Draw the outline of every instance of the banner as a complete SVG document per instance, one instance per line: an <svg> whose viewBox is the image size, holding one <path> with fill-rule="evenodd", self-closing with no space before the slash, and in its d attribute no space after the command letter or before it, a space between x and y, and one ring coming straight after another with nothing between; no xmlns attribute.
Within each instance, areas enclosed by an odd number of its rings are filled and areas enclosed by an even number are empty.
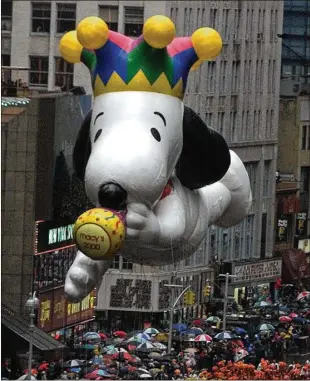
<svg viewBox="0 0 310 381"><path fill-rule="evenodd" d="M307 212L301 212L296 215L296 235L301 236L306 235L307 233Z"/></svg>
<svg viewBox="0 0 310 381"><path fill-rule="evenodd" d="M237 277L232 279L234 283L244 283L262 281L274 279L281 277L282 269L282 259L278 260L264 261L239 265L235 265L233 274Z"/></svg>
<svg viewBox="0 0 310 381"><path fill-rule="evenodd" d="M38 327L44 331L49 332L64 328L71 325L75 325L92 319L94 315L94 307L95 291L94 291L83 299L81 303L71 303L65 298L63 286L60 288L42 293L39 296L38 323Z"/></svg>

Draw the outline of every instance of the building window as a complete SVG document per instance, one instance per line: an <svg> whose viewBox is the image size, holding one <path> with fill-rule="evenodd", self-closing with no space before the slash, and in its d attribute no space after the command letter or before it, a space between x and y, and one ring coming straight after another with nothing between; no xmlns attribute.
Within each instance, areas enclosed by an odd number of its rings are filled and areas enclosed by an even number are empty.
<svg viewBox="0 0 310 381"><path fill-rule="evenodd" d="M218 114L217 131L221 134L225 133L224 132L225 122L225 112L218 112Z"/></svg>
<svg viewBox="0 0 310 381"><path fill-rule="evenodd" d="M49 61L48 57L38 56L31 56L30 59L29 83L30 85L43 86L47 86L48 84L48 71Z"/></svg>
<svg viewBox="0 0 310 381"><path fill-rule="evenodd" d="M1 31L4 32L11 32L12 26L12 4L13 4L12 0L10 1L2 1L1 4Z"/></svg>
<svg viewBox="0 0 310 381"><path fill-rule="evenodd" d="M9 67L11 64L10 65L11 57L9 54L2 54L1 57L1 66L5 66Z"/></svg>
<svg viewBox="0 0 310 381"><path fill-rule="evenodd" d="M206 126L210 126L212 125L212 121L213 113L206 113L205 116L205 123L208 125Z"/></svg>
<svg viewBox="0 0 310 381"><path fill-rule="evenodd" d="M226 83L227 67L227 61L221 61L220 64L220 79L219 90L220 94L225 92Z"/></svg>
<svg viewBox="0 0 310 381"><path fill-rule="evenodd" d="M213 108L213 103L214 97L212 96L207 96L206 99L206 108L211 109Z"/></svg>
<svg viewBox="0 0 310 381"><path fill-rule="evenodd" d="M231 92L234 93L238 93L239 89L240 75L240 62L238 61L233 61L232 74L232 79Z"/></svg>
<svg viewBox="0 0 310 381"><path fill-rule="evenodd" d="M302 128L302 136L301 149L304 150L310 150L310 125L303 125Z"/></svg>
<svg viewBox="0 0 310 381"><path fill-rule="evenodd" d="M105 21L109 28L109 30L111 30L117 32L118 30L118 8L116 7L100 6L99 9L99 17Z"/></svg>
<svg viewBox="0 0 310 381"><path fill-rule="evenodd" d="M217 11L219 10L211 8L213 9L210 9L210 27L214 29L216 29L217 21Z"/></svg>
<svg viewBox="0 0 310 381"><path fill-rule="evenodd" d="M224 41L228 40L228 36L229 20L229 13L230 9L223 9L222 12L222 37Z"/></svg>
<svg viewBox="0 0 310 381"><path fill-rule="evenodd" d="M256 183L257 167L258 167L257 163L245 163L245 167L249 176L251 188L253 199L255 199L256 193Z"/></svg>
<svg viewBox="0 0 310 381"><path fill-rule="evenodd" d="M144 20L144 8L142 7L125 7L124 12L125 12L124 17L125 35L132 37L137 37L141 35L142 33L143 26Z"/></svg>
<svg viewBox="0 0 310 381"><path fill-rule="evenodd" d="M35 2L37 3L32 3L32 32L35 33L50 33L50 29L51 7L51 3L43 2L39 3Z"/></svg>
<svg viewBox="0 0 310 381"><path fill-rule="evenodd" d="M76 19L76 4L72 3L68 3L64 4L62 3L58 3L57 6L57 33L65 33L67 32L75 29Z"/></svg>
<svg viewBox="0 0 310 381"><path fill-rule="evenodd" d="M73 81L74 65L65 61L63 58L59 57L55 57L55 86L59 86L62 90L68 91L73 88Z"/></svg>
<svg viewBox="0 0 310 381"><path fill-rule="evenodd" d="M310 185L310 167L301 167L301 192L304 192L309 193Z"/></svg>
<svg viewBox="0 0 310 381"><path fill-rule="evenodd" d="M263 214L262 215L262 222L261 239L260 256L261 259L264 259L266 254L266 250L267 226L267 214L265 213Z"/></svg>
<svg viewBox="0 0 310 381"><path fill-rule="evenodd" d="M265 198L270 197L270 188L269 190L270 184L270 179L271 161L269 160L267 161L265 161L264 171L263 188L263 197Z"/></svg>
<svg viewBox="0 0 310 381"><path fill-rule="evenodd" d="M111 263L110 268L116 269L120 269L120 255L118 254L117 253L114 257L112 262Z"/></svg>
<svg viewBox="0 0 310 381"><path fill-rule="evenodd" d="M132 270L133 268L133 263L127 260L126 258L122 257L122 269L125 270Z"/></svg>
<svg viewBox="0 0 310 381"><path fill-rule="evenodd" d="M213 93L215 90L216 69L216 63L214 62L208 62L207 79L207 92L209 93Z"/></svg>

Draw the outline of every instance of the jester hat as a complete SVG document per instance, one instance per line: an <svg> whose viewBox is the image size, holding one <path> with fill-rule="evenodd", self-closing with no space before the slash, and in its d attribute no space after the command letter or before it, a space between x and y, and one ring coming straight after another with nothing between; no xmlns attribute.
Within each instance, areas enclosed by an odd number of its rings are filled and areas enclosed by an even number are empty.
<svg viewBox="0 0 310 381"><path fill-rule="evenodd" d="M63 36L59 46L62 57L70 63L84 63L90 71L93 89L95 97L99 95L111 92L132 91L145 91L166 94L183 99L189 72L199 67L203 61L214 59L220 53L222 46L222 39L216 30L206 27L196 30L191 37L175 37L176 33L174 24L168 17L158 15L150 18L144 23L142 35L137 40L109 30L107 25L102 19L93 16L83 19L79 24L76 31L70 31Z"/></svg>

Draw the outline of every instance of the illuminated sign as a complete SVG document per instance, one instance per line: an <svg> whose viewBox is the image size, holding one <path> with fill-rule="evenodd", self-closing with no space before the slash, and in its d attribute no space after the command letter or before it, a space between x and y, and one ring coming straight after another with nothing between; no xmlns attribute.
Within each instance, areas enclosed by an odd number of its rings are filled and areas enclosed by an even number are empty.
<svg viewBox="0 0 310 381"><path fill-rule="evenodd" d="M300 236L308 234L307 233L307 212L301 212L296 215L296 235Z"/></svg>
<svg viewBox="0 0 310 381"><path fill-rule="evenodd" d="M74 245L73 234L73 224L71 223L56 224L50 221L45 221L41 222L37 222L36 227L36 249L35 254L38 254L62 248L72 245Z"/></svg>
<svg viewBox="0 0 310 381"><path fill-rule="evenodd" d="M306 239L302 240L299 240L298 243L298 249L299 249L306 253L310 253L310 239Z"/></svg>
<svg viewBox="0 0 310 381"><path fill-rule="evenodd" d="M94 312L95 291L92 292L79 303L72 303L67 301L64 294L64 288L63 287L43 293L39 297L39 307L38 324L39 328L46 332L49 332L61 329L67 326L74 325L93 318Z"/></svg>

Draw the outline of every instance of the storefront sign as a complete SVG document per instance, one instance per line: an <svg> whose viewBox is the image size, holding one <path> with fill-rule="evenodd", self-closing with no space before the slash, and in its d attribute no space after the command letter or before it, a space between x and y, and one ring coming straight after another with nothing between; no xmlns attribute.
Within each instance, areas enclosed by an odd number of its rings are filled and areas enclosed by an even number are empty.
<svg viewBox="0 0 310 381"><path fill-rule="evenodd" d="M43 252L49 251L62 248L74 244L73 237L73 224L64 224L62 225L56 224L50 221L45 221L41 222L37 222L36 227L36 249L35 254L39 254Z"/></svg>
<svg viewBox="0 0 310 381"><path fill-rule="evenodd" d="M278 219L277 224L277 242L287 242L288 230L289 225L289 221L287 218L283 217L282 217Z"/></svg>
<svg viewBox="0 0 310 381"><path fill-rule="evenodd" d="M298 243L298 249L299 249L306 253L310 253L310 239L306 239L302 240L299 240Z"/></svg>
<svg viewBox="0 0 310 381"><path fill-rule="evenodd" d="M307 233L307 212L301 212L296 215L296 235L306 235Z"/></svg>
<svg viewBox="0 0 310 381"><path fill-rule="evenodd" d="M74 325L93 318L94 314L94 305L95 293L94 291L83 299L81 303L72 303L67 301L65 297L63 288L59 288L42 294L38 297L40 302L39 307L38 324L39 328L46 332L48 332L63 328L70 325Z"/></svg>
<svg viewBox="0 0 310 381"><path fill-rule="evenodd" d="M232 279L234 283L249 282L249 281L253 282L265 280L270 279L274 279L281 276L282 268L282 260L271 260L273 261L268 261L252 263L239 265L235 265L234 270L234 274L237 277Z"/></svg>

